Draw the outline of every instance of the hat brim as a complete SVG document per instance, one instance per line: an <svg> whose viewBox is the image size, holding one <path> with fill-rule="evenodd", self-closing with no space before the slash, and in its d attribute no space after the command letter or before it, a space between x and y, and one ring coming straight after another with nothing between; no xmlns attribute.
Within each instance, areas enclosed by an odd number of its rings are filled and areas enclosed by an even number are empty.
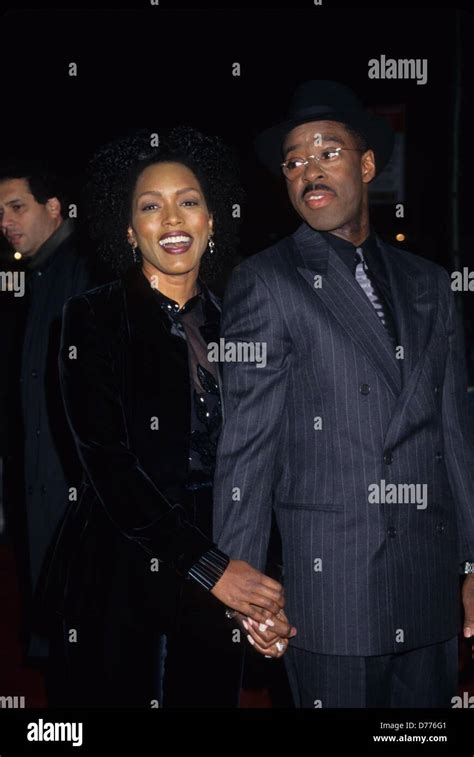
<svg viewBox="0 0 474 757"><path fill-rule="evenodd" d="M366 139L370 149L374 152L376 168L376 175L380 174L390 159L393 150L394 140L394 133L386 119L379 116L366 113L359 115L341 111L329 111L325 113L305 114L304 117L287 120L265 130L258 135L255 141L255 148L260 161L275 175L281 175L282 147L284 139L289 132L298 125L315 121L329 120L343 123L361 133Z"/></svg>

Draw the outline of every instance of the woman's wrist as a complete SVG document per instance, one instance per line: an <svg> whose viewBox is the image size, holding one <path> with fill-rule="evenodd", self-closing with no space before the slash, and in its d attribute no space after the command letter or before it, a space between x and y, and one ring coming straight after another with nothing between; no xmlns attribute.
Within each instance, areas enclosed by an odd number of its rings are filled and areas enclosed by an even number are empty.
<svg viewBox="0 0 474 757"><path fill-rule="evenodd" d="M214 546L205 553L199 559L188 571L187 576L198 582L204 588L209 591L214 587L227 568L230 561L230 557Z"/></svg>

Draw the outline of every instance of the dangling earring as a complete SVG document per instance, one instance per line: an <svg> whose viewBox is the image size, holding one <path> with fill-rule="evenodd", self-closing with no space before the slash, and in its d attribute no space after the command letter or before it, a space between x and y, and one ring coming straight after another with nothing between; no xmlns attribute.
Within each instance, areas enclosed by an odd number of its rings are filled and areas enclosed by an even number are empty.
<svg viewBox="0 0 474 757"><path fill-rule="evenodd" d="M215 243L213 240L213 238L211 234L208 241L209 251L210 256L211 255L214 254L215 248Z"/></svg>
<svg viewBox="0 0 474 757"><path fill-rule="evenodd" d="M138 245L133 241L132 231L130 228L128 231L128 241L132 248L133 261L134 261L135 265L139 260L136 250Z"/></svg>

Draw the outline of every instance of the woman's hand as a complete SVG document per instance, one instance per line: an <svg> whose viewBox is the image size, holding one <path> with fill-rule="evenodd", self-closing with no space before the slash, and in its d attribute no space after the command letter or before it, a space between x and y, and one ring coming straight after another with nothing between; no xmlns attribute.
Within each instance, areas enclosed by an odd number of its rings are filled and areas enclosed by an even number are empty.
<svg viewBox="0 0 474 757"><path fill-rule="evenodd" d="M276 634L283 638L289 636L294 631L284 615L277 617L284 606L284 591L281 584L260 572L244 561L238 560L230 560L229 565L219 580L210 592L227 606L256 621L270 626Z"/></svg>
<svg viewBox="0 0 474 757"><path fill-rule="evenodd" d="M288 637L281 637L273 631L272 626L268 627L266 624L258 623L249 617L246 618L239 613L235 616L245 630L247 635L247 639L254 649L266 657L278 658L284 655L288 647ZM285 613L282 609L278 616L280 621L288 623ZM296 629L291 629L290 637L296 636Z"/></svg>

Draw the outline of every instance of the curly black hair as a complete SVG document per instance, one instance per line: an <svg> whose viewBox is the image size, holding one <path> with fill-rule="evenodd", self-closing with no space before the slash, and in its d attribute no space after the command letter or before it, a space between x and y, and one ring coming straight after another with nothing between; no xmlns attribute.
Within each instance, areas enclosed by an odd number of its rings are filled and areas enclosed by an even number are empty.
<svg viewBox="0 0 474 757"><path fill-rule="evenodd" d="M119 138L98 149L88 166L85 193L89 234L96 243L100 257L119 276L134 264L131 248L127 240L127 229L130 224L133 192L139 175L150 164L167 161L178 162L192 170L202 187L208 208L214 219L213 225L215 246L212 256L207 249L201 259L200 276L210 285L219 278L232 264L238 243L238 230L240 215L233 212L235 205L243 206L244 193L240 183L238 162L234 153L219 137L205 135L192 127L181 126L171 129L163 138L160 131L158 146L153 146L154 132L141 130L130 136Z"/></svg>

